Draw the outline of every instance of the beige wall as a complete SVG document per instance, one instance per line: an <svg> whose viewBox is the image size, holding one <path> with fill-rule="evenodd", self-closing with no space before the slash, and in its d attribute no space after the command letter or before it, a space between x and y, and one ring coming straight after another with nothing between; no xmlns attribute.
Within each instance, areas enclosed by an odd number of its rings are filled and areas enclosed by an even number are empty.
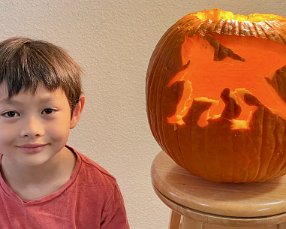
<svg viewBox="0 0 286 229"><path fill-rule="evenodd" d="M13 36L25 36L43 39L53 42L63 47L80 63L84 70L83 82L87 99L87 105L80 124L73 133L69 143L98 162L116 176L124 196L131 228L138 229L166 229L168 224L169 210L158 199L153 192L150 180L150 166L153 158L159 149L149 130L145 112L145 75L149 59L154 47L161 36L169 26L188 12L217 7L241 13L259 12L266 13L274 13L286 16L286 1L258 0L242 0L238 1L226 0L209 1L201 0L80 0L19 0L15 1L4 0L0 2L0 40Z"/></svg>

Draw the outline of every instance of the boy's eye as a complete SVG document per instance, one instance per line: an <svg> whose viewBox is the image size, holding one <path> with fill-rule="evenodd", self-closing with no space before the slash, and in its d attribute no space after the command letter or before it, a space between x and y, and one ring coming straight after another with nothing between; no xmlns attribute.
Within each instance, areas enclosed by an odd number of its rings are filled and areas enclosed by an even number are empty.
<svg viewBox="0 0 286 229"><path fill-rule="evenodd" d="M18 112L14 111L8 111L3 113L0 115L8 118L11 118L20 116L20 114Z"/></svg>
<svg viewBox="0 0 286 229"><path fill-rule="evenodd" d="M57 111L56 109L50 108L45 108L42 112L42 114L50 114Z"/></svg>

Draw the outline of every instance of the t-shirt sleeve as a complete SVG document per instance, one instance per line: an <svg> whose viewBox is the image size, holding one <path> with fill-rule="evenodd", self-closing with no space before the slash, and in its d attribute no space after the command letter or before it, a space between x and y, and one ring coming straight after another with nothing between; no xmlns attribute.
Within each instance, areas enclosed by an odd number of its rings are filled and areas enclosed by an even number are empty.
<svg viewBox="0 0 286 229"><path fill-rule="evenodd" d="M128 222L126 212L124 205L124 201L121 193L117 184L115 184L114 187L113 192L107 202L103 210L102 214L101 229L115 229L113 228L120 229L128 229L130 228Z"/></svg>

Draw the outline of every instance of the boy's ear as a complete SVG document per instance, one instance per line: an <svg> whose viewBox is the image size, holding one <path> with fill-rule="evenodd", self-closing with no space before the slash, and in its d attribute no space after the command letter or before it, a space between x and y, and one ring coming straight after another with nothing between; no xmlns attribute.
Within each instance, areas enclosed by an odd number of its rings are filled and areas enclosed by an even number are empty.
<svg viewBox="0 0 286 229"><path fill-rule="evenodd" d="M81 95L79 99L79 101L74 108L71 118L70 127L71 129L74 128L80 119L80 116L84 106L85 102L85 96L83 95Z"/></svg>

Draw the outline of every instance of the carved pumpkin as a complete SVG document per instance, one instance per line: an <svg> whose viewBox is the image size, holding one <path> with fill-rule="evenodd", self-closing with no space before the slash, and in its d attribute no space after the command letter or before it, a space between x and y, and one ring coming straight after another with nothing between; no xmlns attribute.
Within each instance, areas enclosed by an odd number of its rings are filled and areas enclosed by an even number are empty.
<svg viewBox="0 0 286 229"><path fill-rule="evenodd" d="M178 164L192 173L209 180L223 182L261 182L286 174L286 52L286 19L280 16L267 14L236 15L230 12L216 9L189 14L178 21L162 36L151 57L147 73L146 89L147 101L147 111L150 127L155 138L165 152Z"/></svg>

